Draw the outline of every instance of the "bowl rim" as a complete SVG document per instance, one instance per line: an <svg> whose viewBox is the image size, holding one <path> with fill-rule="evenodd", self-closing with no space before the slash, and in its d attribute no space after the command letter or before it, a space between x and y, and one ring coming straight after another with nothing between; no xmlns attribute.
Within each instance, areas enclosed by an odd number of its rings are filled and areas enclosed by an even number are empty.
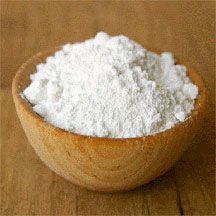
<svg viewBox="0 0 216 216"><path fill-rule="evenodd" d="M187 75L193 83L197 86L199 90L199 94L195 101L194 109L192 111L189 117L183 122L179 122L172 127L163 131L153 134L141 137L118 138L106 137L99 137L79 134L74 132L68 131L64 129L56 127L43 119L40 115L33 111L30 103L20 95L24 89L21 88L22 78L26 72L26 68L30 65L35 66L40 63L45 62L45 60L48 56L52 56L55 52L60 50L62 46L57 46L59 47L54 47L38 53L30 58L24 63L20 66L13 79L12 84L12 94L14 99L28 114L30 116L36 120L38 124L50 129L55 133L59 135L65 135L69 136L73 138L75 137L79 139L91 139L97 141L127 141L131 140L136 141L160 138L173 133L179 131L193 123L194 119L196 119L200 112L205 109L205 106L208 100L209 93L205 83L201 76L193 69L187 67ZM40 60L36 65L34 62ZM181 62L178 62L184 65L186 65ZM153 52L158 54L159 52ZM35 72L34 70L31 74ZM27 87L27 85L24 86Z"/></svg>

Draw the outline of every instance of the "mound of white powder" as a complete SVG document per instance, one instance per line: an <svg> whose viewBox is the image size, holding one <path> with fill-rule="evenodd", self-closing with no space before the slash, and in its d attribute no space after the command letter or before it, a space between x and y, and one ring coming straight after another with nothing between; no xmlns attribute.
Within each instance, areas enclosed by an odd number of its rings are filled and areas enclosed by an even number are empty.
<svg viewBox="0 0 216 216"><path fill-rule="evenodd" d="M147 50L137 43L122 35L113 37L103 32L99 32L95 37L82 43L70 44L64 45L61 50L46 59L46 63L37 65L35 74L31 75L31 84L24 90L23 94L28 101L32 104L33 110L54 126L73 132L85 135L101 137L123 138L144 136L157 133L163 131L172 127L179 122L184 121L190 114L194 107L195 99L198 94L198 88L192 83L186 74L186 68L181 65L176 65L172 54L167 52L158 55Z"/></svg>

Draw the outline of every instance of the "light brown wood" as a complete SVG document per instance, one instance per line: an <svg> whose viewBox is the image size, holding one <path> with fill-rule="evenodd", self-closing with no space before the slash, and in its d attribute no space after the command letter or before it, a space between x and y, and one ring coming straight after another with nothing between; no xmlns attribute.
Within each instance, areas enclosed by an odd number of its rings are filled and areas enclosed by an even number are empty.
<svg viewBox="0 0 216 216"><path fill-rule="evenodd" d="M148 48L174 52L175 56L189 66L199 71L204 78L210 91L210 97L214 98L215 91L214 80L214 2L165 1L161 2L115 1L110 2L46 1L1 1L1 120L1 215L31 215L35 214L44 215L140 215L178 215L182 213L192 215L215 215L214 194L215 190L214 177L215 158L214 153L215 141L214 126L214 99L208 108L208 114L203 131L194 139L193 144L171 171L147 185L126 193L100 194L82 189L73 185L69 182L51 172L38 158L28 143L17 117L10 92L11 82L19 66L35 53L48 48L60 45L68 41L81 41L94 35L96 31L103 30L113 34L122 33L138 41Z"/></svg>
<svg viewBox="0 0 216 216"><path fill-rule="evenodd" d="M58 174L75 184L90 189L100 191L120 191L132 189L148 182L165 173L180 157L189 145L202 125L208 102L208 92L203 80L194 70L188 69L188 75L194 84L198 86L199 90L199 95L196 100L195 107L190 116L187 120L166 131L153 135L140 138L128 138L124 139L102 138L81 135L73 133L54 127L45 121L33 111L31 105L26 100L22 98L21 94L28 85L30 81L30 74L34 73L36 69L35 65L45 62L47 57L54 54L57 48L54 48L49 51L39 53L31 58L21 66L13 80L12 89L13 98L16 106L17 113L27 137L36 152L44 163Z"/></svg>

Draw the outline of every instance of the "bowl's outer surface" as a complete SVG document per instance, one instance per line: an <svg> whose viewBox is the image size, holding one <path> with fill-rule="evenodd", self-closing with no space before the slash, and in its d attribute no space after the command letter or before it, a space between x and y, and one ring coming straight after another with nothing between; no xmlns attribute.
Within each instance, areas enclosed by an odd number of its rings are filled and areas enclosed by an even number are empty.
<svg viewBox="0 0 216 216"><path fill-rule="evenodd" d="M45 61L46 57L54 53L59 48L55 48L49 51L39 53L30 59L20 67L13 81L12 89L13 97L18 115L29 141L43 162L58 174L69 180L75 184L89 189L101 191L115 191L128 190L149 182L167 171L180 157L187 148L196 134L197 131L200 127L204 116L208 93L202 79L194 70L189 70L188 74L191 79L199 88L199 97L197 98L195 108L190 117L184 122L177 125L173 128L157 134L153 136L149 136L141 138L120 139L102 138L84 136L68 132L53 126L46 122L38 115L32 111L31 105L20 96L20 94L30 82L29 75L35 72L35 65Z"/></svg>

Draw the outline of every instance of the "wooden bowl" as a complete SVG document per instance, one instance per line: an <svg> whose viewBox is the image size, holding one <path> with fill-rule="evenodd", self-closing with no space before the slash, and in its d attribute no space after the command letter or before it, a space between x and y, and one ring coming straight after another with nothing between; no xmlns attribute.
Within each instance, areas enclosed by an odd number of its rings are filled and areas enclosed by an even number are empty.
<svg viewBox="0 0 216 216"><path fill-rule="evenodd" d="M103 191L119 191L132 189L138 186L145 184L166 172L180 157L190 144L200 127L205 113L208 95L207 90L201 77L193 70L188 70L188 75L191 79L199 88L199 95L196 101L195 108L188 119L172 128L160 133L140 138L100 138L76 134L57 128L46 122L37 114L32 109L31 105L19 95L30 83L29 75L35 72L35 65L42 62L60 48L55 48L49 51L39 53L30 59L20 67L13 81L12 88L12 92L18 116L29 141L43 162L55 172L75 184L92 190Z"/></svg>

